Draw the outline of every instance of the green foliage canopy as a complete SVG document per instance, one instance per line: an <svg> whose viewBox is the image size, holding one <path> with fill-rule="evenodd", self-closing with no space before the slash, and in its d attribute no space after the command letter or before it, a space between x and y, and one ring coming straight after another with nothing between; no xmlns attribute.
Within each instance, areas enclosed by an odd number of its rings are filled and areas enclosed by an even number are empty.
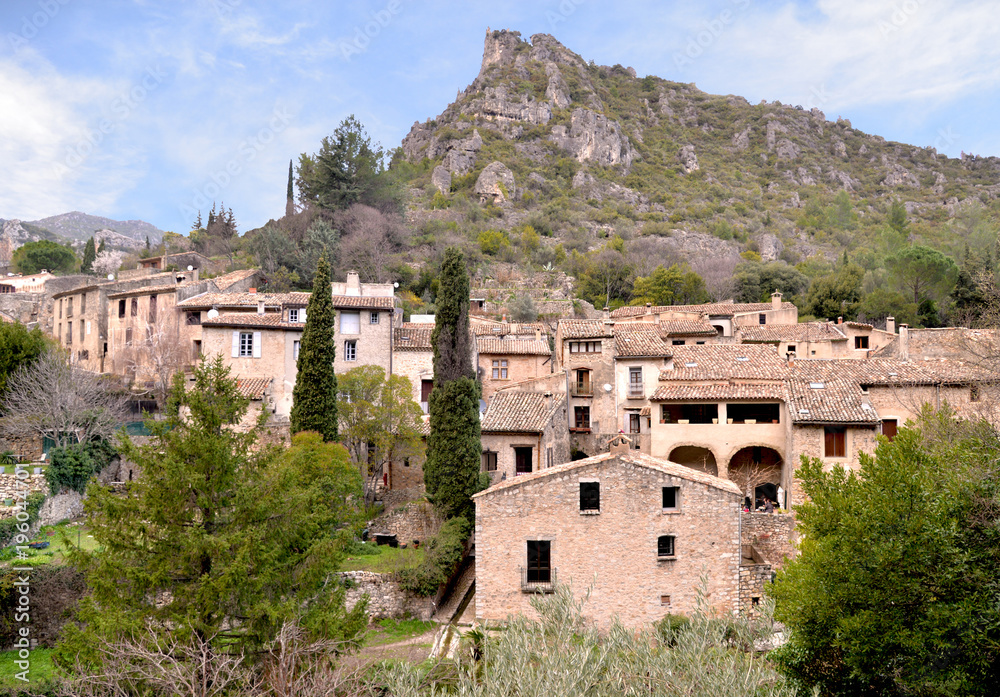
<svg viewBox="0 0 1000 697"><path fill-rule="evenodd" d="M39 358L49 346L50 342L37 326L30 330L19 322L8 323L0 322L0 397L5 391L9 377L21 366L30 364Z"/></svg>
<svg viewBox="0 0 1000 697"><path fill-rule="evenodd" d="M16 249L12 257L12 264L17 271L24 274L35 274L44 269L54 273L68 273L75 269L77 261L76 255L70 247L61 245L48 240L41 240L34 242L29 242Z"/></svg>
<svg viewBox="0 0 1000 697"><path fill-rule="evenodd" d="M657 306L679 304L698 304L711 301L700 276L689 268L686 263L681 265L673 264L668 269L660 264L649 276L637 278L634 283L632 305L643 305L647 303Z"/></svg>

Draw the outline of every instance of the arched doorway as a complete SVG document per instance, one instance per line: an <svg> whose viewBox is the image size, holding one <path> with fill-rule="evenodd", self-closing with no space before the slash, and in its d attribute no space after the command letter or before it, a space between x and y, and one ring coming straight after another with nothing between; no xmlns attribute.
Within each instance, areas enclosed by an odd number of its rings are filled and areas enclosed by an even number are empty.
<svg viewBox="0 0 1000 697"><path fill-rule="evenodd" d="M739 486L745 495L749 490L753 490L753 500L750 507L755 508L762 503L764 496L777 505L784 506L785 502L779 500L778 488L782 482L783 459L775 449L764 446L748 446L737 451L730 460L728 468L728 478Z"/></svg>
<svg viewBox="0 0 1000 697"><path fill-rule="evenodd" d="M718 476L718 466L714 455L709 449L695 446L680 446L672 450L668 458L671 461L714 476Z"/></svg>

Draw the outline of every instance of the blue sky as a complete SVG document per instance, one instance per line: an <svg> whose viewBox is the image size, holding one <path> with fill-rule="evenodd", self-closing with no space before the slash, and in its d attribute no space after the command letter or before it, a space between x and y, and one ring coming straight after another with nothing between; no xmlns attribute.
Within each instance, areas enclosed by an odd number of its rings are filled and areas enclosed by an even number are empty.
<svg viewBox="0 0 1000 697"><path fill-rule="evenodd" d="M396 147L414 122L438 115L478 73L486 27L550 34L589 61L635 67L637 72L695 84L704 91L821 108L830 120L842 116L864 131L946 153L1000 154L1000 119L996 119L1000 73L1000 33L995 2L944 0L819 0L815 2L767 2L751 0L599 3L595 0L542 0L484 3L402 0L327 2L311 0L3 0L0 9L0 218L36 219L76 209L117 219L143 219L169 231L187 232L197 209L207 210L214 199L233 208L242 232L283 214L288 160L315 149L346 115L355 114L385 147Z"/></svg>

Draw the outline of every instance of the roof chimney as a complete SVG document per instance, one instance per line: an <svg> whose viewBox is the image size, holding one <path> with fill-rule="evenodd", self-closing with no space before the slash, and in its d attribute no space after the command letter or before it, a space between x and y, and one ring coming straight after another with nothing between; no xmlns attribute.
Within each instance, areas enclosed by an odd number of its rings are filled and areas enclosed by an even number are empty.
<svg viewBox="0 0 1000 697"><path fill-rule="evenodd" d="M358 272L354 271L347 271L346 291L345 295L352 296L360 296L361 294L360 278Z"/></svg>
<svg viewBox="0 0 1000 697"><path fill-rule="evenodd" d="M535 330L535 340L537 341L541 341L542 339L541 332L540 328L536 327Z"/></svg>
<svg viewBox="0 0 1000 697"><path fill-rule="evenodd" d="M249 288L248 292L252 294L258 293L257 292L257 288L253 287L251 288Z"/></svg>
<svg viewBox="0 0 1000 697"><path fill-rule="evenodd" d="M886 319L886 324L885 331L894 334L896 330L895 321L894 316L887 316Z"/></svg>
<svg viewBox="0 0 1000 697"><path fill-rule="evenodd" d="M610 318L610 309L607 305L603 307L604 318L606 319Z"/></svg>
<svg viewBox="0 0 1000 697"><path fill-rule="evenodd" d="M900 360L909 360L909 338L908 333L909 329L908 325L904 323L899 325L899 348L898 352Z"/></svg>
<svg viewBox="0 0 1000 697"><path fill-rule="evenodd" d="M265 314L265 301L263 300L259 300L257 306L257 315L261 315Z"/></svg>
<svg viewBox="0 0 1000 697"><path fill-rule="evenodd" d="M776 290L771 296L772 308L775 310L780 310L782 306L782 293Z"/></svg>
<svg viewBox="0 0 1000 697"><path fill-rule="evenodd" d="M840 325L844 324L843 323L843 318L842 316L838 316L837 320L837 324Z"/></svg>

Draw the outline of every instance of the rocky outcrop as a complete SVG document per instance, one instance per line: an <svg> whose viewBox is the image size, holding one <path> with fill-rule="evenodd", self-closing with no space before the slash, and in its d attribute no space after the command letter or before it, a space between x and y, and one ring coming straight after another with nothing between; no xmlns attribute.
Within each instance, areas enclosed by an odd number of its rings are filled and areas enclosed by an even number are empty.
<svg viewBox="0 0 1000 697"><path fill-rule="evenodd" d="M517 96L510 95L504 85L495 87L487 87L484 92L484 96L473 101L469 108L462 111L469 114L500 123L519 122L526 122L534 125L545 124L551 119L552 114L551 105L547 102L538 102L524 93Z"/></svg>
<svg viewBox="0 0 1000 697"><path fill-rule="evenodd" d="M700 169L694 146L689 144L682 147L679 152L678 156L680 160L685 173L689 174Z"/></svg>
<svg viewBox="0 0 1000 697"><path fill-rule="evenodd" d="M882 185L894 187L901 186L919 187L920 183L918 179L901 165L897 164L893 164L884 180L882 181Z"/></svg>
<svg viewBox="0 0 1000 697"><path fill-rule="evenodd" d="M773 261L778 259L785 246L778 237L771 233L763 233L758 237L757 241L759 252L763 261Z"/></svg>
<svg viewBox="0 0 1000 697"><path fill-rule="evenodd" d="M784 125L777 121L772 120L767 123L766 132L766 144L768 151L773 151L776 146L778 133L788 133L788 128Z"/></svg>
<svg viewBox="0 0 1000 697"><path fill-rule="evenodd" d="M435 167L432 173L431 180L432 185L440 192L443 194L447 194L450 190L451 182L451 173L448 169L441 165Z"/></svg>
<svg viewBox="0 0 1000 697"><path fill-rule="evenodd" d="M732 137L732 146L738 151L746 150L750 145L749 137L751 129L748 127L738 132Z"/></svg>
<svg viewBox="0 0 1000 697"><path fill-rule="evenodd" d="M571 99L569 95L569 88L562 76L558 68L555 64L549 63L546 67L546 72L549 78L546 93L546 97L556 108L567 108L571 103Z"/></svg>
<svg viewBox="0 0 1000 697"><path fill-rule="evenodd" d="M580 108L572 111L570 128L560 124L552 128L550 139L581 162L592 161L608 166L621 165L628 172L636 155L627 137L618 123L588 109Z"/></svg>
<svg viewBox="0 0 1000 697"><path fill-rule="evenodd" d="M717 259L727 259L735 263L741 261L739 245L732 241L726 241L709 234L678 229L674 229L669 238L664 238L664 245L675 249L678 253L691 260L712 258Z"/></svg>
<svg viewBox="0 0 1000 697"><path fill-rule="evenodd" d="M515 59L518 45L522 43L520 32L505 30L487 30L484 45L484 53L480 73L480 77L484 76L490 66L497 65L502 66L512 64Z"/></svg>
<svg viewBox="0 0 1000 697"><path fill-rule="evenodd" d="M785 138L778 141L775 148L775 151L779 159L794 160L800 155L800 148L790 140Z"/></svg>
<svg viewBox="0 0 1000 697"><path fill-rule="evenodd" d="M482 148L483 142L478 130L474 130L472 135L467 138L457 141L448 149L442 164L447 171L453 174L465 174L472 170L475 164L478 151ZM435 156L428 154L429 158Z"/></svg>
<svg viewBox="0 0 1000 697"><path fill-rule="evenodd" d="M481 203L490 202L497 204L507 201L513 198L515 194L515 182L513 173L502 162L494 161L484 168L476 182L474 190L480 197Z"/></svg>

